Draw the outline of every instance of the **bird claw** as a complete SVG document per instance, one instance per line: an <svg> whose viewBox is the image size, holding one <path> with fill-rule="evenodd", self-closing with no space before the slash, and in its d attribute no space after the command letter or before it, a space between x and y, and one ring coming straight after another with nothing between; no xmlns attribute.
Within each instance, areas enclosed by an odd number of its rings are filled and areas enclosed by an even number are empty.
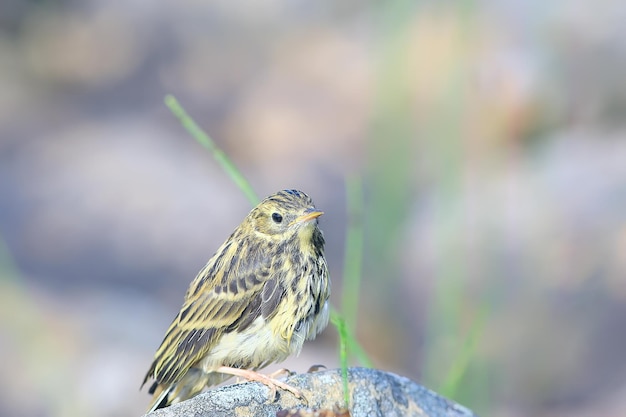
<svg viewBox="0 0 626 417"><path fill-rule="evenodd" d="M270 390L268 401L269 404L275 401L277 392L277 388L287 391L294 395L297 398L305 402L308 407L308 400L300 390L288 384L265 375L259 374L264 378L256 380L266 385Z"/></svg>
<svg viewBox="0 0 626 417"><path fill-rule="evenodd" d="M314 373L319 371L322 369L326 369L328 368L324 365L320 364L315 364L311 366L310 366L306 373Z"/></svg>
<svg viewBox="0 0 626 417"><path fill-rule="evenodd" d="M275 371L268 375L268 377L273 379L277 378L281 376L285 376L287 377L292 376L296 374L296 372L290 371L290 370L286 368L282 368Z"/></svg>
<svg viewBox="0 0 626 417"><path fill-rule="evenodd" d="M282 390L287 391L291 393L295 396L300 399L304 399L304 396L300 390L294 387L282 382L272 378L268 378L266 385L268 385L272 391L272 402L275 398L275 395L278 387L282 389Z"/></svg>

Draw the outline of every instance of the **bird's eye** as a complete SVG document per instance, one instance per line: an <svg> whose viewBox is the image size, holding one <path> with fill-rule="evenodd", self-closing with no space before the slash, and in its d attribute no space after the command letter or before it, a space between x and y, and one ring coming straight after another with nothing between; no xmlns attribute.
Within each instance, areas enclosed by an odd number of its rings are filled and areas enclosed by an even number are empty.
<svg viewBox="0 0 626 417"><path fill-rule="evenodd" d="M283 218L280 214L275 212L275 213L272 214L272 218L274 222L279 223L281 223L283 219Z"/></svg>

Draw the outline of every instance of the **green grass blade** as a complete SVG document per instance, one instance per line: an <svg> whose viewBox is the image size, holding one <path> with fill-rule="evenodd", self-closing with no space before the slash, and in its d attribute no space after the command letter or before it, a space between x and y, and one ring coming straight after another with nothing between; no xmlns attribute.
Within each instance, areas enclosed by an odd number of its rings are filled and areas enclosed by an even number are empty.
<svg viewBox="0 0 626 417"><path fill-rule="evenodd" d="M373 368L374 364L358 341L354 335L348 330L347 336L347 340L348 346L350 350L355 356L359 363L363 366L369 368Z"/></svg>
<svg viewBox="0 0 626 417"><path fill-rule="evenodd" d="M361 277L363 246L364 242L363 219L363 196L361 180L355 177L350 179L346 182L347 200L348 224L346 234L346 238L343 277L342 310L348 328L356 329L358 313L359 293Z"/></svg>
<svg viewBox="0 0 626 417"><path fill-rule="evenodd" d="M455 356L445 380L441 385L439 392L449 398L456 398L458 392L462 385L462 380L467 374L471 360L474 356L479 342L484 330L489 312L489 307L485 304L483 304L476 319L473 323L469 331L463 347L459 350Z"/></svg>
<svg viewBox="0 0 626 417"><path fill-rule="evenodd" d="M254 207L260 200L247 180L230 159L222 150L218 148L214 141L210 138L208 134L202 130L188 114L173 95L167 95L164 100L165 103L172 112L179 120L181 124L196 141L211 152L213 156L224 170L241 190Z"/></svg>
<svg viewBox="0 0 626 417"><path fill-rule="evenodd" d="M343 386L345 407L349 407L349 402L350 398L348 382L348 348L346 342L349 338L345 320L340 315L335 312L331 312L331 320L337 329L339 335L340 347L340 363Z"/></svg>

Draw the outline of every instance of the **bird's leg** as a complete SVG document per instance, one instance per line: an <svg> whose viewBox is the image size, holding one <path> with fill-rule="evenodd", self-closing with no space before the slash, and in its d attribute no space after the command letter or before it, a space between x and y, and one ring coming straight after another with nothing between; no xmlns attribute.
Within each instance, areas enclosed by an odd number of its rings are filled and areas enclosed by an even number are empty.
<svg viewBox="0 0 626 417"><path fill-rule="evenodd" d="M291 393L298 398L306 400L300 390L285 383L268 376L255 371L242 369L223 366L219 366L214 372L222 373L244 378L250 381L255 381L263 383L270 388L270 402L273 402L275 398L277 388L280 388Z"/></svg>

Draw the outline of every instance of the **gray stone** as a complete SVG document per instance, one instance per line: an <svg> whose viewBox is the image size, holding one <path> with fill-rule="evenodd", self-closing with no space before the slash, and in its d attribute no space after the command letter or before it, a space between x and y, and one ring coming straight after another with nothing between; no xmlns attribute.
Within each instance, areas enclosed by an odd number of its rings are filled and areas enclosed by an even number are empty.
<svg viewBox="0 0 626 417"><path fill-rule="evenodd" d="M184 402L151 412L147 417L220 417L225 416L274 417L279 410L289 409L332 410L337 411L344 408L342 379L340 370L325 370L320 372L294 375L286 379L287 383L300 389L308 401L308 404L287 392L278 390L275 402L268 402L269 388L260 383L252 382L230 385L208 391ZM350 399L350 417L382 416L467 417L476 416L471 410L442 397L430 390L404 377L374 369L358 368L350 368L348 372ZM307 413L303 410L302 415L313 415Z"/></svg>

